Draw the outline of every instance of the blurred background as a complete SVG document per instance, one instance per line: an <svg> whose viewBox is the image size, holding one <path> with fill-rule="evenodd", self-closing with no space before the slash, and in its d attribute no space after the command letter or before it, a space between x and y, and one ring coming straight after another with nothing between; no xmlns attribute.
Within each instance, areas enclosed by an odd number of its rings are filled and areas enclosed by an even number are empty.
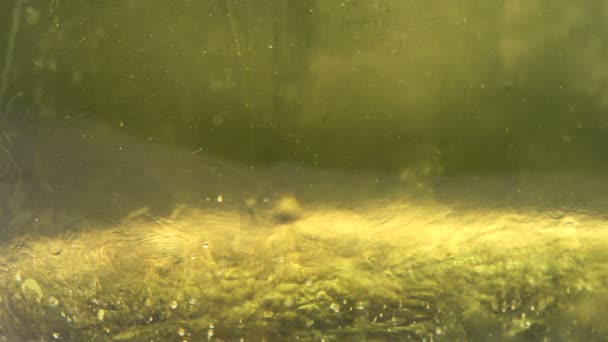
<svg viewBox="0 0 608 342"><path fill-rule="evenodd" d="M18 30L13 32L13 1L4 0L0 13L0 43L3 60L13 59L2 77L2 112L14 120L86 119L124 130L143 139L204 151L219 157L257 163L288 161L313 167L355 170L402 170L416 164L432 173L502 172L525 169L565 169L585 167L606 155L606 86L605 44L607 5L596 1L564 3L552 1L466 1L436 2L376 0L368 1L263 0L259 1L165 1L161 3L135 0L21 1Z"/></svg>

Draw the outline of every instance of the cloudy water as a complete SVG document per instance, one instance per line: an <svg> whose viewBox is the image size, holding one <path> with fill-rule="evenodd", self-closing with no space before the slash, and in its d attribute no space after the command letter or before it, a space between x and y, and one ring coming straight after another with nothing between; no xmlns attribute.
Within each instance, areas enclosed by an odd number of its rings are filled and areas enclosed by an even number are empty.
<svg viewBox="0 0 608 342"><path fill-rule="evenodd" d="M4 0L0 5L0 341L606 341L608 217L608 120L606 46L608 6L600 2L504 1L472 2L269 0L254 1Z"/></svg>

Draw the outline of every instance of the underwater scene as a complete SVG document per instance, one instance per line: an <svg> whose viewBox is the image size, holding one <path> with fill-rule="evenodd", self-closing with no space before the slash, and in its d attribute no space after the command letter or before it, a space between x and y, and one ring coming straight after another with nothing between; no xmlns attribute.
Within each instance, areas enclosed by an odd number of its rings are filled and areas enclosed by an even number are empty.
<svg viewBox="0 0 608 342"><path fill-rule="evenodd" d="M601 1L499 0L477 1L363 0L1 0L0 5L0 341L366 341L608 341L608 58L608 4Z"/></svg>

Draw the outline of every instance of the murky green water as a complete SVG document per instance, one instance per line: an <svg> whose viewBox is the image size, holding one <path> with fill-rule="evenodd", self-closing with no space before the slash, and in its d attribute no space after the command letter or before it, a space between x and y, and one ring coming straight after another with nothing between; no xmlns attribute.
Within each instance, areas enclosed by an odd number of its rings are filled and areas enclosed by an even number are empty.
<svg viewBox="0 0 608 342"><path fill-rule="evenodd" d="M0 5L0 340L15 341L606 341L608 209L608 164L605 42L608 6L600 2L510 1L365 1L275 0L271 1L5 0Z"/></svg>

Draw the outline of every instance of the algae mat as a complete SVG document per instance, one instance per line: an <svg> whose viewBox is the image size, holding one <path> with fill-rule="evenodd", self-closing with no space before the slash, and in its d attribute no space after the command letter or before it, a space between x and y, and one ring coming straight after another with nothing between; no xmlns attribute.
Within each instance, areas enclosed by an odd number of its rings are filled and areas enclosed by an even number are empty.
<svg viewBox="0 0 608 342"><path fill-rule="evenodd" d="M294 203L293 197L290 208L263 202L239 210L223 209L217 198L201 208L180 207L167 217L154 216L144 207L120 221L60 236L19 237L3 244L0 256L2 294L0 305L1 332L4 340L131 341L392 341L413 340L436 341L493 341L500 340L535 341L606 340L605 309L608 305L608 262L606 221L597 215L555 211L500 209L467 209L431 201L388 200L363 202L350 208L335 208ZM277 220L277 212L292 210L293 220Z"/></svg>

